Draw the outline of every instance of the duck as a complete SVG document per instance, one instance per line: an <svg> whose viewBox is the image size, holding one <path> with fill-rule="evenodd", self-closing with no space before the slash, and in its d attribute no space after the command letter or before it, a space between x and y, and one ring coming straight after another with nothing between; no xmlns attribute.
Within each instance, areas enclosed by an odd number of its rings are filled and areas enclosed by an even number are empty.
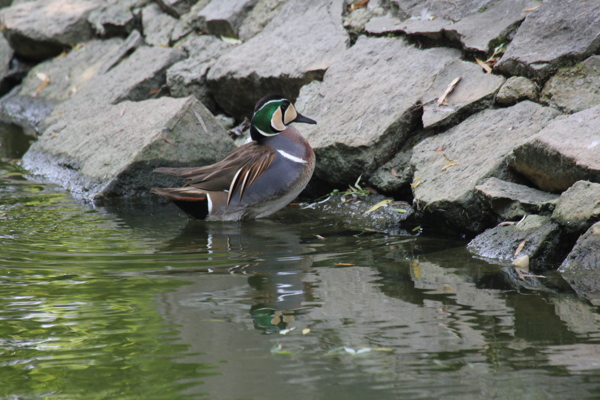
<svg viewBox="0 0 600 400"><path fill-rule="evenodd" d="M153 193L164 196L193 219L216 221L233 221L250 220L269 216L287 205L299 195L311 179L315 166L315 154L309 143L291 123L317 124L315 121L300 114L292 103L282 95L273 94L264 97L256 103L250 126L250 141L238 147L218 162L208 166L175 168L166 167L154 169L154 172L187 179L185 185L179 188L152 188Z"/></svg>

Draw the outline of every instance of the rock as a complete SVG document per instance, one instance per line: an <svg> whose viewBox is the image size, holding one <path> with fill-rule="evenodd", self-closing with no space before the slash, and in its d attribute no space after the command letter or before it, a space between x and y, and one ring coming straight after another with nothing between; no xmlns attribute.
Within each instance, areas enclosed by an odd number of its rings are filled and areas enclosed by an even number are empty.
<svg viewBox="0 0 600 400"><path fill-rule="evenodd" d="M13 57L14 52L10 46L9 42L2 36L0 36L0 96L2 96L10 91L13 85L12 82L9 82L10 78L13 73L11 66L11 61Z"/></svg>
<svg viewBox="0 0 600 400"><path fill-rule="evenodd" d="M187 13L188 13L197 1L198 0L156 0L160 7L172 16L178 18Z"/></svg>
<svg viewBox="0 0 600 400"><path fill-rule="evenodd" d="M258 0L213 0L198 14L201 29L207 33L226 37L239 38L239 29L243 21L252 9Z"/></svg>
<svg viewBox="0 0 600 400"><path fill-rule="evenodd" d="M600 3L596 0L564 0L559 2L551 1L545 1L529 14L518 30L507 50L495 68L500 72L511 75L519 75L544 80L565 63L569 64L574 60L582 60L600 51L600 21L597 17L600 13Z"/></svg>
<svg viewBox="0 0 600 400"><path fill-rule="evenodd" d="M195 30L200 30L200 20L198 17L198 15L202 10L211 0L198 0L194 6L190 10L190 11L180 17L173 31L171 39L172 42L176 42L180 40Z"/></svg>
<svg viewBox="0 0 600 400"><path fill-rule="evenodd" d="M120 196L131 196L148 195L151 187L174 184L173 180L165 180L164 176L152 173L153 169L160 166L204 165L216 162L235 147L232 142L210 112L191 96L185 99L164 98L139 102L127 102L117 105L100 105L94 108L82 107L67 120L63 118L56 120L32 146L24 156L22 162L24 167L34 174L42 175L50 181L64 186L77 197L90 200Z"/></svg>
<svg viewBox="0 0 600 400"><path fill-rule="evenodd" d="M248 14L239 29L239 39L245 42L260 33L264 28L280 11L287 0L259 0Z"/></svg>
<svg viewBox="0 0 600 400"><path fill-rule="evenodd" d="M322 82L315 82L303 88L296 105L301 113L318 121L317 125L302 126L301 132L307 137L317 156L316 176L335 185L353 183L359 175L366 177L394 156L421 120L421 107L414 107L420 102L435 76L448 64L461 56L457 50L440 48L427 50L419 50L397 38L373 38L359 37L355 45L328 69Z"/></svg>
<svg viewBox="0 0 600 400"><path fill-rule="evenodd" d="M587 230L591 225L600 220L600 184L583 181L578 181L566 191L562 193L558 201L555 209L551 217L565 228L568 232L573 233L581 234Z"/></svg>
<svg viewBox="0 0 600 400"><path fill-rule="evenodd" d="M600 105L599 105L566 117L558 118L529 140L514 149L510 162L512 168L513 168L532 182L541 190L552 192L561 192L567 189L579 180L585 180L593 182L600 182L600 159L598 155L600 151Z"/></svg>
<svg viewBox="0 0 600 400"><path fill-rule="evenodd" d="M486 110L471 117L448 131L425 140L414 147L411 162L414 172L413 193L415 200L424 211L424 217L427 222L438 225L443 222L448 229L461 231L480 232L487 226L495 222L481 201L476 195L476 186L482 184L486 178L493 177L510 181L514 179L507 165L507 157L515 147L539 131L559 114L555 110L526 101L506 109Z"/></svg>
<svg viewBox="0 0 600 400"><path fill-rule="evenodd" d="M343 54L348 44L348 34L342 29L341 20L343 0L335 0L331 3L325 3L319 0L290 0L282 8L278 16L271 21L260 34L219 58L208 74L207 79L218 104L231 115L237 117L250 116L257 100L268 93L279 93L294 101L298 95L300 88L311 81L321 78L326 70Z"/></svg>
<svg viewBox="0 0 600 400"><path fill-rule="evenodd" d="M564 278L569 282L574 290L579 294L588 297L592 297L597 299L600 295L600 221L588 229L587 232L578 239L573 249L561 265L559 270Z"/></svg>
<svg viewBox="0 0 600 400"><path fill-rule="evenodd" d="M433 83L424 97L424 104L423 124L424 128L446 126L457 122L473 114L490 106L496 93L504 82L504 77L483 73L481 68L475 64L459 60L456 60L445 67L434 79ZM447 96L445 101L441 106L437 101L445 92L450 84L457 78L461 78L453 89Z"/></svg>
<svg viewBox="0 0 600 400"><path fill-rule="evenodd" d="M90 12L99 6L99 3L82 0L37 0L12 6L1 10L0 14L4 27L4 35L10 43L16 54L25 58L40 61L60 54L65 47L73 46L91 39L93 35L93 30L87 19Z"/></svg>
<svg viewBox="0 0 600 400"><path fill-rule="evenodd" d="M474 238L466 247L473 253L483 257L509 261L513 261L518 257L527 255L533 261L545 261L553 259L560 254L560 227L547 216L530 215L521 221L512 225L498 226L487 230ZM530 263L531 270L536 270L535 265ZM522 249L517 253L517 249L522 245Z"/></svg>
<svg viewBox="0 0 600 400"><path fill-rule="evenodd" d="M562 68L553 76L548 81L544 86L540 100L567 113L572 113L582 111L595 105L600 104L600 56L592 56L574 67Z"/></svg>
<svg viewBox="0 0 600 400"><path fill-rule="evenodd" d="M170 89L171 95L175 97L185 97L193 95L212 111L217 108L206 82L206 76L209 70L214 64L217 58L235 46L211 35L189 35L179 46L192 56L175 64L167 71L166 79L167 85Z"/></svg>
<svg viewBox="0 0 600 400"><path fill-rule="evenodd" d="M512 32L527 15L526 9L537 6L538 2L534 0L508 0L500 1L486 0L482 1L470 0L455 2L444 2L433 0L419 2L405 0L396 2L401 9L401 15L410 15L410 19L399 19L390 16L372 19L364 29L370 34L382 34L400 32L427 40L459 42L467 51L490 52Z"/></svg>
<svg viewBox="0 0 600 400"><path fill-rule="evenodd" d="M146 43L153 46L160 46L169 47L171 36L174 29L177 24L177 20L171 16L162 12L161 8L157 4L153 3L143 8L141 13L142 17L142 23L144 31L144 35Z"/></svg>
<svg viewBox="0 0 600 400"><path fill-rule="evenodd" d="M513 105L520 101L526 100L537 101L539 91L537 85L529 79L522 77L510 77L500 89L497 94L496 99L496 103L505 106Z"/></svg>
<svg viewBox="0 0 600 400"><path fill-rule="evenodd" d="M88 21L92 26L96 34L104 38L108 38L118 36L126 37L132 32L135 26L135 19L131 11L127 8L120 4L112 4L103 6L94 10L89 14Z"/></svg>
<svg viewBox="0 0 600 400"><path fill-rule="evenodd" d="M482 200L482 201L505 221L517 220L528 214L536 214L549 215L554 209L559 197L558 195L540 191L536 189L523 185L494 178L489 178L484 180L482 184L475 187L477 194Z"/></svg>

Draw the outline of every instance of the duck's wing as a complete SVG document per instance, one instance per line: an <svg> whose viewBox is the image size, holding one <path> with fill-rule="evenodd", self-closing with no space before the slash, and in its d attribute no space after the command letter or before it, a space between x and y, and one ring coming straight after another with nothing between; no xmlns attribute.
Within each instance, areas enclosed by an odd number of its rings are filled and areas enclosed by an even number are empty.
<svg viewBox="0 0 600 400"><path fill-rule="evenodd" d="M251 142L239 147L222 160L212 165L195 168L157 168L155 172L186 178L186 187L193 187L202 191L219 192L228 192L227 203L228 205L238 189L240 199L248 187L271 166L277 151L269 146L261 145Z"/></svg>

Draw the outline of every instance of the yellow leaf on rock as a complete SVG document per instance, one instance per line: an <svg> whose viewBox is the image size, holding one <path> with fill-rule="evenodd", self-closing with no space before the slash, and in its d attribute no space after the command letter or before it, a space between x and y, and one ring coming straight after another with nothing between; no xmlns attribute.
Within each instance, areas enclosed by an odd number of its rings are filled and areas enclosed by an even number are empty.
<svg viewBox="0 0 600 400"><path fill-rule="evenodd" d="M455 161L451 161L447 163L442 167L441 171L442 170L443 171L450 167L454 165L457 165L457 162Z"/></svg>
<svg viewBox="0 0 600 400"><path fill-rule="evenodd" d="M378 209L384 206L385 206L393 200L390 199L385 199L387 200L383 200L376 204L364 213L363 215L365 215L377 210Z"/></svg>

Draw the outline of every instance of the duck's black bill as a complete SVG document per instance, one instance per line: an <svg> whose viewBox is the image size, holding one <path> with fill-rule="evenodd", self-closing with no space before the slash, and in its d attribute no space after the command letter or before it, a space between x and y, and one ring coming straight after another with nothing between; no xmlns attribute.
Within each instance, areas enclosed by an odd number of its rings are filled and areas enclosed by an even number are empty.
<svg viewBox="0 0 600 400"><path fill-rule="evenodd" d="M293 122L298 122L312 124L316 124L317 122L298 113L296 118L295 118Z"/></svg>

